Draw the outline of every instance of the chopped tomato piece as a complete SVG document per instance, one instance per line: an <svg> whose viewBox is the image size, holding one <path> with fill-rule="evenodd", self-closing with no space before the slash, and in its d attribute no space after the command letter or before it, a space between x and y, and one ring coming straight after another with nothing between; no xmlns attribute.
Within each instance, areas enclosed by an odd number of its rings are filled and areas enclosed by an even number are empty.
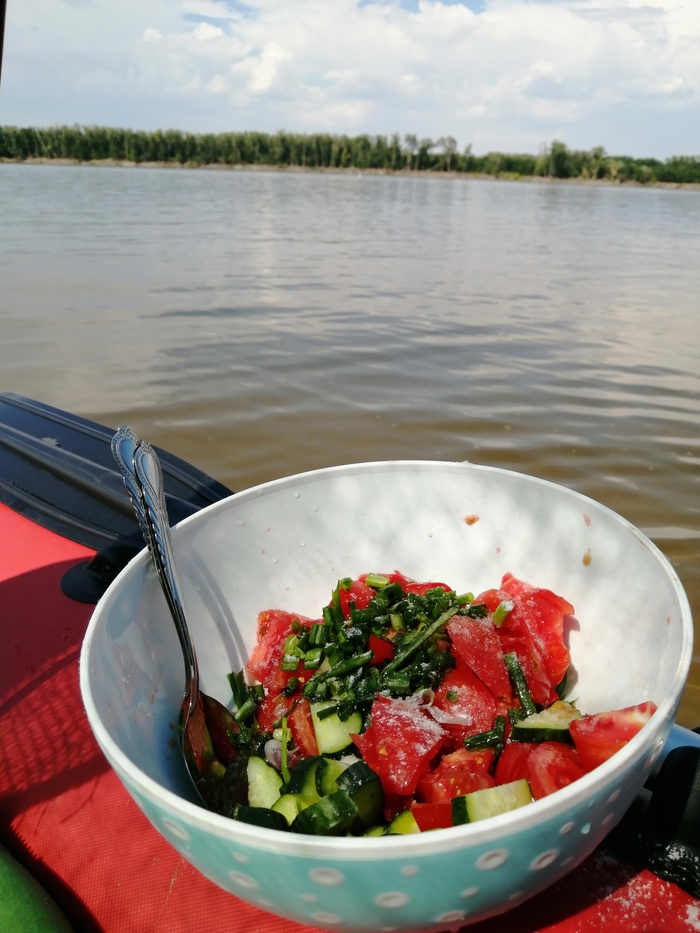
<svg viewBox="0 0 700 933"><path fill-rule="evenodd" d="M537 648L527 640L527 636L521 638L501 629L498 633L504 653L515 653L521 666L528 687L534 701L542 706L549 706L558 699L554 686L544 670L543 662Z"/></svg>
<svg viewBox="0 0 700 933"><path fill-rule="evenodd" d="M574 613L574 607L566 600L549 590L529 585L507 573L502 580L501 589L511 597L515 604L513 609L504 620L503 627L517 634L526 628L538 648L546 674L553 685L558 685L563 678L570 664L570 655L564 641L563 626L564 618Z"/></svg>
<svg viewBox="0 0 700 933"><path fill-rule="evenodd" d="M486 685L464 664L459 664L455 669L448 671L439 687L435 691L433 706L442 712L434 714L444 728L452 737L456 743L465 738L490 729L494 721L496 709L496 700Z"/></svg>
<svg viewBox="0 0 700 933"><path fill-rule="evenodd" d="M294 707L288 717L288 722L294 742L304 757L317 756L319 752L312 720L309 703L306 699L302 698Z"/></svg>
<svg viewBox="0 0 700 933"><path fill-rule="evenodd" d="M623 747L628 741L636 735L649 720L656 710L656 705L652 701L615 711L596 713L571 722L570 731L585 771L589 771L601 764Z"/></svg>
<svg viewBox="0 0 700 933"><path fill-rule="evenodd" d="M462 748L450 754L445 755L435 769L421 776L417 790L418 800L434 804L447 804L455 797L488 787L493 787L495 782L489 771L494 762L495 752L491 749L475 752Z"/></svg>
<svg viewBox="0 0 700 933"><path fill-rule="evenodd" d="M421 832L442 828L448 828L453 826L452 813L452 808L450 803L414 803L411 807L411 811Z"/></svg>
<svg viewBox="0 0 700 933"><path fill-rule="evenodd" d="M283 671L280 666L284 653L285 640L292 632L292 624L295 620L305 627L311 626L313 621L304 616L279 610L271 610L260 613L258 617L258 639L251 653L247 666L248 677L253 680L257 680L265 686L266 691L275 695L286 686L293 676L307 677L309 672L305 672L301 662L295 671Z"/></svg>
<svg viewBox="0 0 700 933"><path fill-rule="evenodd" d="M373 651L374 656L371 665L380 665L392 658L394 653L394 647L392 643L373 634L369 634L368 648Z"/></svg>
<svg viewBox="0 0 700 933"><path fill-rule="evenodd" d="M361 735L352 738L366 762L379 776L385 792L401 795L412 794L415 790L421 773L443 744L446 735L439 724L426 714L418 704L409 700L394 700L379 696L373 701L371 713L372 725Z"/></svg>
<svg viewBox="0 0 700 933"><path fill-rule="evenodd" d="M279 722L288 712L294 701L293 699L282 694L274 695L269 693L258 705L256 713L259 728L262 733L267 733L271 734Z"/></svg>
<svg viewBox="0 0 700 933"><path fill-rule="evenodd" d="M552 793L583 777L585 773L576 750L560 742L545 742L535 746L527 761L527 776L534 799L539 799Z"/></svg>
<svg viewBox="0 0 700 933"><path fill-rule="evenodd" d="M440 588L446 592L451 592L451 587L443 583L437 582L426 582L422 583L410 582L404 586L406 593L412 593L418 595L425 595L430 589Z"/></svg>
<svg viewBox="0 0 700 933"><path fill-rule="evenodd" d="M276 658L276 651L279 645L283 649L285 639L291 632L291 627L294 616L290 613L279 610L261 612L258 616L257 641L251 653L247 667L249 677L265 684L271 669L275 664L278 670L282 652Z"/></svg>
<svg viewBox="0 0 700 933"><path fill-rule="evenodd" d="M495 779L497 784L505 784L528 777L527 762L536 745L520 742L513 742L506 745L500 755L495 770Z"/></svg>
<svg viewBox="0 0 700 933"><path fill-rule="evenodd" d="M501 588L484 591L475 599L475 603L483 603L492 614L502 602L510 602L514 605L507 614L498 630L504 653L515 650L521 664L531 693L536 703L548 705L555 701L556 695L553 689L563 678L570 664L570 654L564 641L563 628L564 618L573 613L574 607L563 598L546 589L530 586L508 573L503 576Z"/></svg>
<svg viewBox="0 0 700 933"><path fill-rule="evenodd" d="M340 605L344 619L349 619L352 608L361 609L366 609L375 594L375 590L370 587L360 580L356 580L346 589L340 586L339 595Z"/></svg>
<svg viewBox="0 0 700 933"><path fill-rule="evenodd" d="M458 657L485 683L496 697L508 700L512 697L511 683L504 660L504 652L496 630L490 619L475 619L463 616L455 616L448 623L446 627Z"/></svg>
<svg viewBox="0 0 700 933"><path fill-rule="evenodd" d="M492 768L496 757L494 748L486 748L474 751L461 747L455 751L444 755L441 760L441 765L447 768L461 768L476 773L489 774Z"/></svg>

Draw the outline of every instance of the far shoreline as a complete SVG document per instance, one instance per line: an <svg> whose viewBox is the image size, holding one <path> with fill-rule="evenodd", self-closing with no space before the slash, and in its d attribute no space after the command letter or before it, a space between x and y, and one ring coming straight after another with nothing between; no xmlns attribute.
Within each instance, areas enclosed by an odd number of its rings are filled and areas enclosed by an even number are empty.
<svg viewBox="0 0 700 933"><path fill-rule="evenodd" d="M81 160L41 157L33 157L26 159L16 159L0 157L0 164L31 165L52 165L101 168L139 168L152 169L266 172L304 174L332 174L362 176L409 177L423 177L456 180L524 182L538 184L558 184L617 188L626 187L645 189L689 190L700 191L700 182L665 182L659 181L641 182L633 180L598 179L579 177L562 178L553 176L523 175L505 172L496 174L447 171L369 168L345 167L314 167L294 165L266 164L183 163L166 161L160 162L105 159L101 160Z"/></svg>

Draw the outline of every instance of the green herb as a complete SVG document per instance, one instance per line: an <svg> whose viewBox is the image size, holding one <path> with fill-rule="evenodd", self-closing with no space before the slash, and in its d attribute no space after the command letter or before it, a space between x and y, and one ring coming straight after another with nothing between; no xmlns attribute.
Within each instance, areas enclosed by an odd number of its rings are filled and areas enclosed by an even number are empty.
<svg viewBox="0 0 700 933"><path fill-rule="evenodd" d="M245 682L243 670L237 673L233 672L229 673L227 678L231 689L235 706L239 708L248 700L248 688Z"/></svg>
<svg viewBox="0 0 700 933"><path fill-rule="evenodd" d="M370 573L366 575L365 580L366 585L375 588L379 588L387 586L390 582L389 578L379 574Z"/></svg>
<svg viewBox="0 0 700 933"><path fill-rule="evenodd" d="M454 606L444 612L414 640L408 645L406 649L395 656L393 660L388 663L384 669L385 673L390 673L403 665L408 658L415 653L415 651L433 635L440 631L449 619L459 611L459 606Z"/></svg>
<svg viewBox="0 0 700 933"><path fill-rule="evenodd" d="M512 652L504 656L505 663L514 689L520 701L523 710L527 716L537 713L537 709L531 695L521 666L516 654Z"/></svg>
<svg viewBox="0 0 700 933"><path fill-rule="evenodd" d="M464 739L464 745L467 750L472 751L476 751L491 747L498 756L502 750L505 742L505 716L499 715L494 718L494 723L491 729L486 731Z"/></svg>
<svg viewBox="0 0 700 933"><path fill-rule="evenodd" d="M281 771L284 782L288 783L290 779L290 773L288 765L288 744L289 738L287 717L285 715L282 719L281 730L282 730L281 747Z"/></svg>
<svg viewBox="0 0 700 933"><path fill-rule="evenodd" d="M493 622L496 627L499 628L503 625L507 617L514 608L514 602L511 600L502 600L499 604L493 614Z"/></svg>

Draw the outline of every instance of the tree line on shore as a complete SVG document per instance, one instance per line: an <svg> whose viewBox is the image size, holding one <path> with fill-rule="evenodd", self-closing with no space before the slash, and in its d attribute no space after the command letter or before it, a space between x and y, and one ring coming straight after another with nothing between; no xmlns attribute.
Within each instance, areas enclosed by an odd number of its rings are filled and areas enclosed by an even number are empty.
<svg viewBox="0 0 700 933"><path fill-rule="evenodd" d="M190 166L214 165L239 166L303 167L313 169L338 169L475 173L495 176L600 179L622 182L655 183L700 183L700 156L677 156L663 160L608 155L602 147L585 150L571 150L561 141L554 141L537 155L491 152L484 155L474 155L470 144L459 152L456 140L451 135L434 140L412 135L372 136L364 134L356 136L323 134L236 132L213 134L194 134L173 130L152 132L96 126L59 126L44 128L0 126L0 159L23 161L30 159L57 159L84 162L111 160L118 162L151 163L169 163Z"/></svg>

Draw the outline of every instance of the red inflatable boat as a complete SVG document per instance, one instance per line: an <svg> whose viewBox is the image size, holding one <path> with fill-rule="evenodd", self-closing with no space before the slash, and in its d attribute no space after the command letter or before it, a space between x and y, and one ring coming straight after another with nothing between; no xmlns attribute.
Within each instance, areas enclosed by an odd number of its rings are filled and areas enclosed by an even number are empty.
<svg viewBox="0 0 700 933"><path fill-rule="evenodd" d="M150 825L110 769L93 738L84 713L78 683L78 660L82 640L95 601L124 562L143 546L129 502L108 448L112 430L17 396L0 394L0 618L3 671L0 680L0 842L46 888L75 931L118 933L191 933L192 929L209 933L301 933L306 929L257 910L214 886L185 861ZM516 910L469 929L471 933L583 933L609 930L645 933L683 933L700 930L700 749L691 749L673 773L659 775L653 793L669 797L667 838L654 834L647 818L649 790L644 793L606 843L565 879ZM230 493L225 487L160 449L169 495L169 511L173 521Z"/></svg>

